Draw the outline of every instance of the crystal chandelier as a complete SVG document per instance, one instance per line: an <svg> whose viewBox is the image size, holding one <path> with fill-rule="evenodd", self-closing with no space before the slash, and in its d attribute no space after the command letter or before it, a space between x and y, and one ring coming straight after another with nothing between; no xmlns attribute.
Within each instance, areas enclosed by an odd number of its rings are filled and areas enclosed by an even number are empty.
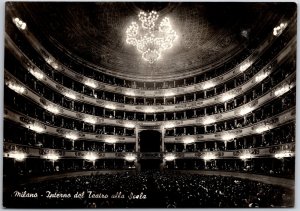
<svg viewBox="0 0 300 211"><path fill-rule="evenodd" d="M126 31L126 42L131 45L136 46L137 50L142 54L142 58L149 63L153 63L159 59L161 55L161 52L172 47L174 42L177 37L176 32L172 28L169 18L164 17L157 27L156 22L159 16L156 11L151 11L150 13L146 13L142 11L138 16L141 25L133 21Z"/></svg>

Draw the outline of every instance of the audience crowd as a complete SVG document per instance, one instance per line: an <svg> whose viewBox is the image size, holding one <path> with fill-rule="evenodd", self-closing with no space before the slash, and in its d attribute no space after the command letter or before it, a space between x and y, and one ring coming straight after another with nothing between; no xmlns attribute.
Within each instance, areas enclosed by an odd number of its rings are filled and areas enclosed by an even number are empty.
<svg viewBox="0 0 300 211"><path fill-rule="evenodd" d="M14 187L18 192L37 193L40 195L36 198L25 198L12 197L15 193L11 191L4 192L4 206L14 208L24 208L28 207L35 208L122 208L192 208L256 208L289 207L293 205L292 198L289 190L280 187L259 182L231 177L215 176L207 176L195 174L164 174L153 171L147 171L136 174L123 173L121 174L108 174L87 176L71 177L23 185ZM77 193L84 193L81 198L59 198L55 197L46 199L47 191L57 195L62 194L69 194L72 196ZM99 198L92 198L93 194L98 194Z"/></svg>

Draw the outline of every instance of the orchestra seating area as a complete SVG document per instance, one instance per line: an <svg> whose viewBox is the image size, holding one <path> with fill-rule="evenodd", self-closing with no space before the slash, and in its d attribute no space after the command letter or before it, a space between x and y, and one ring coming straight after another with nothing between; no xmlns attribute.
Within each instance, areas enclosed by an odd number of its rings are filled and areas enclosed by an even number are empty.
<svg viewBox="0 0 300 211"><path fill-rule="evenodd" d="M28 193L41 192L45 194L36 198L30 199L17 199L17 203L8 201L9 205L14 208L22 207L45 208L65 207L72 208L118 208L122 207L131 208L145 207L154 208L162 207L169 208L194 208L198 207L217 208L255 208L288 207L293 204L293 200L288 196L290 191L285 188L246 179L242 179L231 177L199 175L197 174L162 174L158 172L148 171L136 174L132 174L126 173L71 177L37 183L33 183L29 185L17 187L19 192L27 191ZM78 200L68 196L69 192L71 195L84 192L82 199ZM46 197L51 198L48 200L40 200Z"/></svg>

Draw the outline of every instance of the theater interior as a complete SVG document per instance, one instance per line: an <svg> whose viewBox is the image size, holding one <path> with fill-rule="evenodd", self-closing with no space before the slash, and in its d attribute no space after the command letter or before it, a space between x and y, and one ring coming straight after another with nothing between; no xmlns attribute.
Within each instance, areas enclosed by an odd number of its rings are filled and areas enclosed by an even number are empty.
<svg viewBox="0 0 300 211"><path fill-rule="evenodd" d="M130 2L6 2L5 9L3 178L3 206L9 208L277 208L289 208L294 206L295 178L296 67L296 42L297 8L295 3L272 3Z"/></svg>

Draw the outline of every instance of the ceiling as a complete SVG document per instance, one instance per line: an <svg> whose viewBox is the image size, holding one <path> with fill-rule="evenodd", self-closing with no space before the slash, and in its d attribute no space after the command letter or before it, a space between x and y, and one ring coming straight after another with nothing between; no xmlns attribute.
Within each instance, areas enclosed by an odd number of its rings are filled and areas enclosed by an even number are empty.
<svg viewBox="0 0 300 211"><path fill-rule="evenodd" d="M266 28L272 29L283 14L287 12L285 7L277 3L175 3L159 2L153 3L147 2L123 3L101 2L85 3L29 2L23 3L13 2L11 5L27 23L29 29L39 38L48 41L47 43L70 52L70 58L87 63L95 68L120 77L153 80L171 77L180 77L193 73L201 71L209 66L221 63L241 51L251 40L260 36ZM162 57L158 62L151 64L142 60L140 53L132 46L125 43L125 30L132 21L137 20L137 16L140 10L148 11L155 10L159 12L160 17L169 17L172 25L179 36L172 49L167 50L162 53ZM248 38L241 35L243 30L247 31Z"/></svg>

